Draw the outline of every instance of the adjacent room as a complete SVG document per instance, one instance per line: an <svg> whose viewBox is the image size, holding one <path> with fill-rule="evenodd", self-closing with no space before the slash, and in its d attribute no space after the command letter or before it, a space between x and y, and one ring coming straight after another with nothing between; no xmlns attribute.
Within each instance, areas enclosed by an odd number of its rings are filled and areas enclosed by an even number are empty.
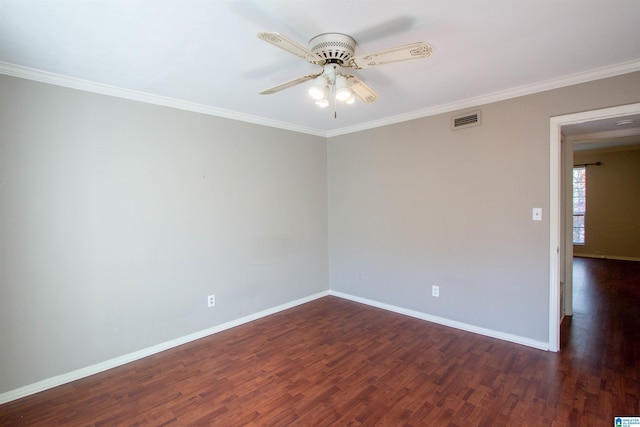
<svg viewBox="0 0 640 427"><path fill-rule="evenodd" d="M525 2L477 2L232 0L220 1L78 1L0 0L0 425L611 425L614 418L640 416L640 322L637 309L640 298L640 47L640 5L637 1Z"/></svg>

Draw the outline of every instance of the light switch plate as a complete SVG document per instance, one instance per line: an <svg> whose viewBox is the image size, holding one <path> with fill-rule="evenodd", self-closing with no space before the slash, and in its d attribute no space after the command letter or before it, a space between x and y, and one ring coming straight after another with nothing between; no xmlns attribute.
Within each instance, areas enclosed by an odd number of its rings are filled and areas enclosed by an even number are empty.
<svg viewBox="0 0 640 427"><path fill-rule="evenodd" d="M542 221L542 208L533 208L532 215L532 220L537 221Z"/></svg>

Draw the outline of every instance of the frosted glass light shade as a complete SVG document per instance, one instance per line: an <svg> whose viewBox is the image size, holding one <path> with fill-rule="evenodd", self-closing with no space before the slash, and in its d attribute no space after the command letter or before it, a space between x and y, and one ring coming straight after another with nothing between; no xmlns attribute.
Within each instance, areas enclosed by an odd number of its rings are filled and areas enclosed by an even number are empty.
<svg viewBox="0 0 640 427"><path fill-rule="evenodd" d="M337 100L342 101L347 101L351 95L351 91L348 84L347 80L343 75L338 75L335 80L336 84L336 93L335 95Z"/></svg>
<svg viewBox="0 0 640 427"><path fill-rule="evenodd" d="M323 99L318 100L314 103L320 107L324 108L328 106L329 104L329 102L327 98L323 98Z"/></svg>
<svg viewBox="0 0 640 427"><path fill-rule="evenodd" d="M309 94L312 98L316 100L320 100L324 98L325 97L325 93L327 90L326 82L322 78L318 78L315 83L309 90Z"/></svg>

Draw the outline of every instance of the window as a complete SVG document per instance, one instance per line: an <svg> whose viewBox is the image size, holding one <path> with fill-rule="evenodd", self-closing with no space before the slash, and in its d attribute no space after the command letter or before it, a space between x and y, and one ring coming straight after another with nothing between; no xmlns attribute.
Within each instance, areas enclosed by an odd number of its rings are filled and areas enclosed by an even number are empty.
<svg viewBox="0 0 640 427"><path fill-rule="evenodd" d="M585 222L586 200L586 167L584 166L573 168L573 244L584 245L585 243Z"/></svg>

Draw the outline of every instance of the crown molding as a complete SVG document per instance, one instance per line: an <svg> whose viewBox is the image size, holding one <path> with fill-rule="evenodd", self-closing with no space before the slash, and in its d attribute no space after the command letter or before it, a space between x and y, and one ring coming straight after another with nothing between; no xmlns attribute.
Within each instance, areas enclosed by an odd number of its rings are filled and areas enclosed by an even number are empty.
<svg viewBox="0 0 640 427"><path fill-rule="evenodd" d="M137 101L162 106L246 122L281 129L324 137L327 133L321 130L266 118L182 100L144 92L104 84L21 66L0 61L0 73L11 76L74 89L105 95Z"/></svg>
<svg viewBox="0 0 640 427"><path fill-rule="evenodd" d="M372 121L327 132L327 137L331 137L370 129L440 114L470 108L474 108L480 105L496 102L559 88L634 72L640 71L640 59L626 62L560 77L491 93L450 103L398 115L379 120Z"/></svg>
<svg viewBox="0 0 640 427"><path fill-rule="evenodd" d="M599 141L619 138L623 138L636 136L640 135L640 127L633 128L621 129L587 133L575 135L571 135L567 137L567 141L574 142L572 143L581 142Z"/></svg>
<svg viewBox="0 0 640 427"><path fill-rule="evenodd" d="M573 147L574 155L591 155L598 154L622 152L635 151L640 151L640 145L636 142L630 142L622 144L617 142L616 145L608 146L606 142L602 144L595 144L593 145L587 142L585 143L581 142L579 143L575 143ZM588 147L579 147L582 145L586 145Z"/></svg>
<svg viewBox="0 0 640 427"><path fill-rule="evenodd" d="M224 109L144 92L127 89L21 66L0 61L0 74L7 75L70 88L194 112L276 128L328 138L375 128L477 106L573 85L634 72L640 71L640 59L626 62L526 85L520 86L475 97L397 115L350 126L327 131Z"/></svg>

